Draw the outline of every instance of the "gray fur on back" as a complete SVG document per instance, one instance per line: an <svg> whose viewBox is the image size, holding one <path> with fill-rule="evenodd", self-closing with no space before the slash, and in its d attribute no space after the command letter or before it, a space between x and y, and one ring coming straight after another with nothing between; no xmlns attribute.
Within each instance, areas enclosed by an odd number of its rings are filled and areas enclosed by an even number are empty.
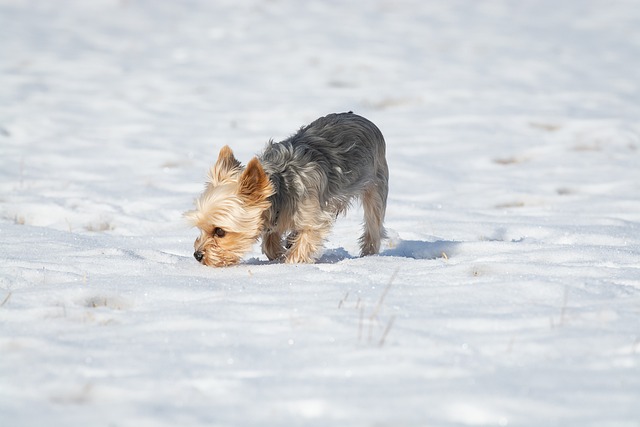
<svg viewBox="0 0 640 427"><path fill-rule="evenodd" d="M338 214L346 209L353 198L361 196L366 188L372 185L383 185L386 189L388 172L385 157L385 143L382 133L371 121L350 112L327 115L302 128L294 135L278 143L270 141L260 158L261 163L273 185L276 193L271 197L272 205L266 221L274 225L280 215L288 217L298 209L298 203L310 197L317 199L321 210L327 213Z"/></svg>

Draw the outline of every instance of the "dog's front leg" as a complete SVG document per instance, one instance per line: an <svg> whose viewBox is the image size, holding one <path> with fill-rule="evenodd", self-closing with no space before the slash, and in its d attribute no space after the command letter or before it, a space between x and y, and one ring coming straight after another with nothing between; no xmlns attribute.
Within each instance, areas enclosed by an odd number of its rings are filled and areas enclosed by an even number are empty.
<svg viewBox="0 0 640 427"><path fill-rule="evenodd" d="M262 237L262 251L271 261L280 259L284 256L285 250L283 246L282 238L280 234L275 232L265 232Z"/></svg>
<svg viewBox="0 0 640 427"><path fill-rule="evenodd" d="M325 241L331 230L332 222L329 215L326 220L318 221L313 227L301 229L291 233L287 239L287 244L288 250L285 256L285 263L313 263L321 250Z"/></svg>
<svg viewBox="0 0 640 427"><path fill-rule="evenodd" d="M295 229L291 232L287 238L287 251L285 258L285 263L312 263L322 248L325 240L330 233L334 218L332 212L325 212L318 209L319 204L316 198L308 198L300 207L295 218Z"/></svg>
<svg viewBox="0 0 640 427"><path fill-rule="evenodd" d="M293 238L290 242L291 246L288 251L285 258L285 263L313 263L315 256L322 246L324 238L322 234L317 230L308 229L296 232Z"/></svg>

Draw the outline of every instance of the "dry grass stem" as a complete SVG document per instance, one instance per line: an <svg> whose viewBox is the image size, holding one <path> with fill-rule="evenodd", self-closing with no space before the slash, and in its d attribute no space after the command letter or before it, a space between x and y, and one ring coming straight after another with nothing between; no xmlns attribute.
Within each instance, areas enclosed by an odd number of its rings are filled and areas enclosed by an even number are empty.
<svg viewBox="0 0 640 427"><path fill-rule="evenodd" d="M8 292L8 293L4 299L3 300L1 304L0 302L0 307L4 306L8 301L12 295L12 292Z"/></svg>
<svg viewBox="0 0 640 427"><path fill-rule="evenodd" d="M386 338L390 330L393 325L395 320L395 316L392 316L389 320L379 342L379 346L382 347L385 343Z"/></svg>

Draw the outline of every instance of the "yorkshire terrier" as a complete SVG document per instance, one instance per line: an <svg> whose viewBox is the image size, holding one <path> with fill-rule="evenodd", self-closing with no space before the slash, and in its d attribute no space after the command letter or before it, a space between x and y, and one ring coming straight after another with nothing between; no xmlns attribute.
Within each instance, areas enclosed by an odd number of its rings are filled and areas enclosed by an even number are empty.
<svg viewBox="0 0 640 427"><path fill-rule="evenodd" d="M216 163L209 171L205 190L196 201L196 209L185 213L186 218L200 230L200 235L194 242L194 258L203 265L220 267L236 264L258 239L262 237L262 250L269 260L283 260L287 263L309 263L314 262L338 215L346 211L354 199L360 198L364 209L364 231L359 240L361 256L379 253L381 239L385 237L384 220L388 190L388 169L385 157L385 141L379 129L371 121L349 112L329 115L318 119L283 141L275 144L272 139L261 155L252 159L244 168L227 145L222 148Z"/></svg>

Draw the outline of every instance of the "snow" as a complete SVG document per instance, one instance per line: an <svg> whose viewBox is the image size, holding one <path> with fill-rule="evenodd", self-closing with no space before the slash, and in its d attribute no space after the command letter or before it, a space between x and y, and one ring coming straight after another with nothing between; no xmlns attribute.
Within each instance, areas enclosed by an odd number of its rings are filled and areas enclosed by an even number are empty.
<svg viewBox="0 0 640 427"><path fill-rule="evenodd" d="M640 8L631 0L430 1L414 0L362 2L95 0L0 0L0 385L0 426L293 426L637 426L640 421L640 223ZM319 264L293 266L269 263L256 246L241 265L222 269L202 267L191 257L196 232L181 218L201 190L207 170L222 145L229 144L246 163L271 138L282 139L321 115L350 109L376 122L387 139L391 184L386 223L390 236L380 256L356 258L361 209L355 209L337 222Z"/></svg>

